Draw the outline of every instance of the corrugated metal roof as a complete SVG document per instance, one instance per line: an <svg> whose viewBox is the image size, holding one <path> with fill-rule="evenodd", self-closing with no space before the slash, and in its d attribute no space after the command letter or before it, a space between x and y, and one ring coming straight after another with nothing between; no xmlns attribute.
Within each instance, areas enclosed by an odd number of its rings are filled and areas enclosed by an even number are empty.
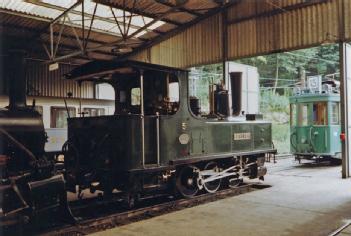
<svg viewBox="0 0 351 236"><path fill-rule="evenodd" d="M95 15L89 40L89 51L88 55L98 55L102 56L101 52L107 53L111 56L116 56L121 55L110 52L115 48L124 47L137 48L151 41L155 40L198 18L203 16L212 10L221 6L216 0L192 0L180 5L176 5L180 1L134 0L82 0L84 3L84 10L85 14L84 21L85 28L84 32L86 37L92 19L92 15ZM50 46L50 32L48 24L58 17L68 8L72 8L66 16L65 23L63 16L53 25L54 37L54 43L58 41L61 23L73 27L74 31L69 27L65 27L62 32L62 37L60 40L60 49L65 49L63 53L71 51L75 51L71 48L78 45L75 39L77 36L82 40L84 35L82 29L82 17L81 15L82 7L78 0L3 0L0 4L1 23L0 30L3 34L3 38L9 37L6 41L12 41L12 38L27 36L32 37L30 43L37 44L43 43ZM146 29L140 30L145 25L149 25ZM130 26L122 27L130 22ZM37 50L42 46L37 45ZM115 22L117 18L119 25ZM105 46L106 43L110 45Z"/></svg>
<svg viewBox="0 0 351 236"><path fill-rule="evenodd" d="M34 1L26 2L22 0L4 0L1 4L1 8L4 9L43 18L52 20L58 17L63 11L76 3L76 0L59 0L61 1L50 0ZM95 15L107 20L95 19L92 25L93 30L97 29L113 35L121 36L117 25L114 21L108 20L114 18L110 8L104 5L98 4L96 10ZM137 29L152 21L152 18L146 17L136 16L132 16L131 22L131 26L129 30L130 34L134 33ZM72 13L67 14L72 25L81 26L82 24L82 19L81 14L82 10L81 6L78 6L73 9ZM84 11L89 14L93 14L95 6L95 3L89 0L85 0ZM124 13L128 16L133 14L129 12L123 13L122 10L113 8L112 10L117 18L122 17ZM149 27L149 29L154 29L164 24L162 21L159 21ZM85 17L86 26L88 27L91 19L90 17ZM68 25L68 19L66 23Z"/></svg>
<svg viewBox="0 0 351 236"><path fill-rule="evenodd" d="M41 17L48 19L53 19L59 16L62 12L57 10L35 5L31 3L25 2L21 0L3 0L1 3L1 8L4 9L13 11L23 13L34 16Z"/></svg>
<svg viewBox="0 0 351 236"><path fill-rule="evenodd" d="M227 53L227 59L234 59L254 56L309 47L327 43L337 42L341 39L351 40L351 0L313 0L309 1L301 0L267 0L253 1L242 1L226 10L228 15ZM223 54L221 13L216 15L172 37L137 54L132 56L133 59L166 65L184 68L196 65L221 62Z"/></svg>

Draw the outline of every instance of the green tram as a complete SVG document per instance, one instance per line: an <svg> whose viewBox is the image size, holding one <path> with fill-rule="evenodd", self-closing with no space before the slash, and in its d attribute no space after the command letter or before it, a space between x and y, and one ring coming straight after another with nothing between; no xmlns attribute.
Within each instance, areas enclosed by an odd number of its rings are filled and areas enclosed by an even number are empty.
<svg viewBox="0 0 351 236"><path fill-rule="evenodd" d="M306 159L319 161L322 159L328 159L332 161L337 161L341 159L341 146L340 135L341 131L340 122L340 98L339 87L336 81L328 81L322 82L320 77L317 82L308 81L308 85L307 88L296 88L293 96L290 97L290 142L291 152L300 163L302 159ZM317 87L310 87L311 84L317 84Z"/></svg>

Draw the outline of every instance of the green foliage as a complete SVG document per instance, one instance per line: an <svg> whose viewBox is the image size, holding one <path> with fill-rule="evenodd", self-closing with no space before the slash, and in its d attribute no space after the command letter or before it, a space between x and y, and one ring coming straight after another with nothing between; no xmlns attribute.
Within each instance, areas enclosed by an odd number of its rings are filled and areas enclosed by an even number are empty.
<svg viewBox="0 0 351 236"><path fill-rule="evenodd" d="M276 87L279 93L283 93L284 88L294 87L295 83L299 81L299 71L304 70L307 75L323 75L337 73L339 72L339 51L338 44L329 45L311 48L294 51L267 55L237 60L236 62L251 65L257 67L261 78L272 78L269 80L265 80L261 81L261 86L268 87Z"/></svg>
<svg viewBox="0 0 351 236"><path fill-rule="evenodd" d="M270 91L266 91L261 93L261 98L260 102L261 113L264 114L264 119L272 122L272 136L273 142L279 154L284 153L290 153L290 141L289 137L290 133L289 116L289 100L287 96L277 94Z"/></svg>
<svg viewBox="0 0 351 236"><path fill-rule="evenodd" d="M263 91L265 92L261 92L261 103L260 105L261 109L261 113L266 114L275 112L279 112L287 114L289 113L289 101L288 97L277 94L275 94L270 91Z"/></svg>
<svg viewBox="0 0 351 236"><path fill-rule="evenodd" d="M287 124L281 124L273 123L272 126L272 137L274 145L277 150L278 154L289 153L290 153L290 125L286 123Z"/></svg>
<svg viewBox="0 0 351 236"><path fill-rule="evenodd" d="M190 87L190 95L195 96L200 99L201 111L206 114L209 112L209 84L216 84L220 83L223 78L222 69L222 64L211 64L213 65L200 66L192 69L190 73L190 79L189 83Z"/></svg>

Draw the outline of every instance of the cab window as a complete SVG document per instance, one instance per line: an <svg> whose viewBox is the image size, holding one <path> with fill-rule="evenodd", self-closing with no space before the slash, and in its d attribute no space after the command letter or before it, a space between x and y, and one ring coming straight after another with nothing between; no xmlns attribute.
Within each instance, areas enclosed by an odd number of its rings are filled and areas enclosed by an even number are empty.
<svg viewBox="0 0 351 236"><path fill-rule="evenodd" d="M170 83L169 84L169 89L168 87L169 92L168 97L169 95L169 102L179 102L179 83L177 82L172 82Z"/></svg>
<svg viewBox="0 0 351 236"><path fill-rule="evenodd" d="M327 103L323 102L318 102L313 104L313 124L316 125L327 125Z"/></svg>
<svg viewBox="0 0 351 236"><path fill-rule="evenodd" d="M134 106L140 105L140 88L138 87L134 88L132 88L131 91L131 105Z"/></svg>

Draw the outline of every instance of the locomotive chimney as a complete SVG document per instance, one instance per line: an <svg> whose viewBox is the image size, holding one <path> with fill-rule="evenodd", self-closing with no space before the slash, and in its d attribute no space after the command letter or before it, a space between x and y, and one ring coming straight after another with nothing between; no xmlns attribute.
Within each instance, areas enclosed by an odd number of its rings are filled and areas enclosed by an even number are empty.
<svg viewBox="0 0 351 236"><path fill-rule="evenodd" d="M9 110L13 110L26 107L26 82L25 71L26 65L25 56L25 52L20 50L13 50L9 52L8 62L6 62L7 66L7 76L9 88Z"/></svg>

